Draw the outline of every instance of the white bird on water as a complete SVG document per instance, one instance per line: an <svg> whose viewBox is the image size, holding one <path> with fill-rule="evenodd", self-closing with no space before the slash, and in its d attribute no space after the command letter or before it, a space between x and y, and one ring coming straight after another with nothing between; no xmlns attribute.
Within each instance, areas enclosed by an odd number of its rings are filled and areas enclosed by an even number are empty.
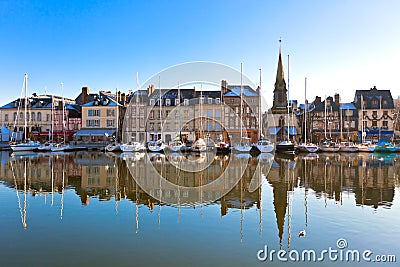
<svg viewBox="0 0 400 267"><path fill-rule="evenodd" d="M305 237L306 235L306 231L305 230L301 230L299 233L299 237Z"/></svg>

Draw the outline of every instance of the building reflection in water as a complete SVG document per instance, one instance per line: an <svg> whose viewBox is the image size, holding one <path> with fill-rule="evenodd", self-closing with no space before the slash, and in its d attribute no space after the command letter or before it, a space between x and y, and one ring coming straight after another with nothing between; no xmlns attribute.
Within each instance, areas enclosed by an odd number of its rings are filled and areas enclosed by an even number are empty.
<svg viewBox="0 0 400 267"><path fill-rule="evenodd" d="M167 205L178 208L178 216L182 207L201 208L205 205L219 204L221 216L226 216L230 209L241 209L241 224L244 210L254 207L259 211L260 234L262 230L262 183L266 179L272 188L274 209L279 238L281 245L284 232L288 231L290 244L291 207L295 189L304 190L305 227L308 223L307 195L312 194L325 201L325 205L331 200L338 205L342 204L343 195L354 193L355 205L390 208L392 204L400 166L398 155L356 154L324 154L290 157L286 158L278 155L261 155L257 157L239 157L235 155L213 156L209 166L198 172L179 169L180 164L186 164L195 161L201 167L201 160L207 160L208 155L169 155L140 153L120 154L108 154L100 152L84 152L53 154L11 154L1 152L1 182L11 188L16 188L24 228L26 225L26 206L23 202L23 194L52 196L51 204L55 194L63 194L64 188L73 189L80 198L83 205L89 205L91 197L96 197L101 201L115 201L117 213L120 199L128 199L136 204L136 229L139 229L138 206L145 205L152 211L156 209L160 220L162 206ZM62 204L60 215L62 219Z"/></svg>

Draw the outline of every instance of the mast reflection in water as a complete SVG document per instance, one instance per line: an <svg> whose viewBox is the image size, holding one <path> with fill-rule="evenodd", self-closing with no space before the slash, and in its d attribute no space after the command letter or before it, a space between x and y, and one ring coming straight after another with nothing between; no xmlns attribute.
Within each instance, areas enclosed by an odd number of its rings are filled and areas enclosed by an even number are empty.
<svg viewBox="0 0 400 267"><path fill-rule="evenodd" d="M338 238L345 238L353 248L362 249L400 251L400 246L397 241L400 236L399 178L400 166L398 155L356 154L325 154L285 157L263 153L256 158L245 155L228 155L220 156L205 154L196 155L131 153L109 154L98 152L83 152L52 154L10 154L1 152L0 210L1 260L6 266L37 265L50 265L57 261L57 266L158 265L193 266L216 265L245 266L257 263L256 252L266 244L272 249L324 249L334 245ZM307 230L306 238L298 238L299 230Z"/></svg>

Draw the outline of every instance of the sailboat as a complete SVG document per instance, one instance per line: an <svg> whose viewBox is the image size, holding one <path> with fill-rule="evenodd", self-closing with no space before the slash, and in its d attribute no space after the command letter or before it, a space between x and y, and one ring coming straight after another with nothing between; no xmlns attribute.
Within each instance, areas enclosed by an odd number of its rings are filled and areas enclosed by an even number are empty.
<svg viewBox="0 0 400 267"><path fill-rule="evenodd" d="M184 146L181 140L180 128L181 118L180 106L181 100L180 102L181 97L180 90L180 85L178 81L178 92L177 97L175 103L179 105L178 108L179 124L178 129L175 129L180 132L178 133L174 140L170 143L169 148L172 152L177 152L181 150Z"/></svg>
<svg viewBox="0 0 400 267"><path fill-rule="evenodd" d="M105 151L108 152L112 152L121 151L119 140L119 126L119 100L119 95L117 90L116 93L116 104L117 108L116 113L116 136L114 142L110 143L105 147Z"/></svg>
<svg viewBox="0 0 400 267"><path fill-rule="evenodd" d="M52 146L51 149L52 152L60 152L65 151L71 149L71 146L68 144L66 144L66 132L65 125L66 127L65 116L66 107L65 109L64 91L64 87L63 83L61 83L62 89L62 115L63 121L62 119L63 135L63 141Z"/></svg>
<svg viewBox="0 0 400 267"><path fill-rule="evenodd" d="M199 131L199 137L192 145L190 149L193 152L199 153L208 151L207 150L207 144L205 140L203 138L204 133L203 130L203 112L202 105L204 100L203 97L202 90L202 86L201 86L199 103L200 109L200 114L199 118L200 122Z"/></svg>
<svg viewBox="0 0 400 267"><path fill-rule="evenodd" d="M120 144L120 150L123 152L142 152L146 150L146 148L143 143L137 141L131 142L133 141L129 141L126 143ZM138 72L136 75L137 86L138 90L136 92L137 96L137 103L138 101L139 94L138 77ZM132 102L130 102L128 108L128 112L132 112L131 107L132 109ZM136 133L136 139L138 135L138 134L137 130ZM130 136L128 136L128 138L133 138Z"/></svg>
<svg viewBox="0 0 400 267"><path fill-rule="evenodd" d="M27 129L28 111L27 112L28 100L27 93L28 87L28 74L24 74L24 79L23 88L25 96L24 113L24 142L9 145L13 151L32 151L40 146L40 143L35 141L30 140L27 136L27 132L28 128ZM18 118L17 116L15 123L14 124L14 129ZM21 98L20 100L20 106L21 104Z"/></svg>
<svg viewBox="0 0 400 267"><path fill-rule="evenodd" d="M316 153L317 152L319 148L317 145L307 141L307 113L308 111L306 93L306 88L307 78L305 78L305 95L304 114L304 142L298 145L297 148L300 152L312 153Z"/></svg>
<svg viewBox="0 0 400 267"><path fill-rule="evenodd" d="M342 152L358 152L358 147L353 142L349 141L343 141L339 143L340 147L339 151ZM339 107L340 117L341 117L340 120L341 126L340 124L341 134L341 138L343 135L343 122L342 120L343 116L342 111L343 111L341 103ZM348 126L348 131L347 135L349 139L349 124Z"/></svg>
<svg viewBox="0 0 400 267"><path fill-rule="evenodd" d="M324 135L325 139L324 141L320 143L319 148L320 151L325 152L338 152L340 148L339 144L337 144L332 138L331 133L331 129L329 126L330 136L328 139L327 134L327 125L329 125L333 122L327 122L327 99L325 95L324 108L324 130L325 134ZM332 112L332 106L331 108L331 114Z"/></svg>
<svg viewBox="0 0 400 267"><path fill-rule="evenodd" d="M53 129L54 107L54 103L53 99L54 97L52 94L51 101L51 128L49 132L49 141L42 144L36 149L41 152L46 152L50 151L54 144L53 143Z"/></svg>
<svg viewBox="0 0 400 267"><path fill-rule="evenodd" d="M358 151L361 152L374 152L376 145L371 142L366 142L365 138L366 134L365 130L365 126L364 121L365 123L364 112L364 106L363 95L361 95L361 106L362 122L361 129L362 127L361 136L361 141L363 141L359 144L358 145Z"/></svg>
<svg viewBox="0 0 400 267"><path fill-rule="evenodd" d="M294 144L290 139L290 123L289 116L290 106L288 101L287 106L287 120L288 124L287 129L287 139L282 141L276 145L276 151L279 152L293 154L295 153L295 148ZM289 98L289 54L288 56L288 100ZM279 54L279 59L278 66L282 66L281 54L281 50Z"/></svg>
<svg viewBox="0 0 400 267"><path fill-rule="evenodd" d="M160 84L160 77L159 79L159 114L161 129L161 138L158 140L149 142L148 146L148 150L151 152L163 152L165 147L166 147L163 141L162 140L162 132L163 128L162 115L162 96Z"/></svg>
<svg viewBox="0 0 400 267"><path fill-rule="evenodd" d="M240 135L241 133L240 139L240 143L235 145L234 148L234 150L240 153L249 153L252 148L253 147L249 145L249 138L243 136L243 92L242 73L242 63L241 65L241 76L240 95Z"/></svg>
<svg viewBox="0 0 400 267"><path fill-rule="evenodd" d="M260 128L259 135L259 139L256 145L256 148L262 153L271 153L275 150L275 146L270 140L266 139L263 138L263 134L262 130L263 128L261 106L261 68L260 70L260 80L259 97L259 101L258 105L259 115L258 122L259 120L259 130Z"/></svg>

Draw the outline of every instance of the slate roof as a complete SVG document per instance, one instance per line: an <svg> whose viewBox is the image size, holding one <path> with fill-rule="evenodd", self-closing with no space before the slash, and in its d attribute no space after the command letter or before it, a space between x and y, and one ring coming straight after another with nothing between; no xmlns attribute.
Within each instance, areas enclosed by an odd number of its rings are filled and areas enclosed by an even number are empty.
<svg viewBox="0 0 400 267"><path fill-rule="evenodd" d="M227 92L224 96L229 97L240 97L241 90L241 86L239 85L228 85L228 90L231 92ZM257 92L247 85L243 85L242 88L244 96L251 97L256 97L258 96Z"/></svg>
<svg viewBox="0 0 400 267"><path fill-rule="evenodd" d="M111 97L107 95L102 95L102 97L98 98L93 101L87 103L81 106L89 107L87 106L108 106L113 107L117 106L117 104L115 100ZM122 105L120 104L118 103L118 105Z"/></svg>
<svg viewBox="0 0 400 267"><path fill-rule="evenodd" d="M378 90L375 86L369 90L356 90L354 100L355 107L358 109L361 109L361 96L363 96L364 104L366 109L378 109L381 107L384 109L392 109L394 108L394 104L392 96L390 90ZM378 100L374 102L373 104L373 100ZM386 99L386 103L385 105L385 101Z"/></svg>

